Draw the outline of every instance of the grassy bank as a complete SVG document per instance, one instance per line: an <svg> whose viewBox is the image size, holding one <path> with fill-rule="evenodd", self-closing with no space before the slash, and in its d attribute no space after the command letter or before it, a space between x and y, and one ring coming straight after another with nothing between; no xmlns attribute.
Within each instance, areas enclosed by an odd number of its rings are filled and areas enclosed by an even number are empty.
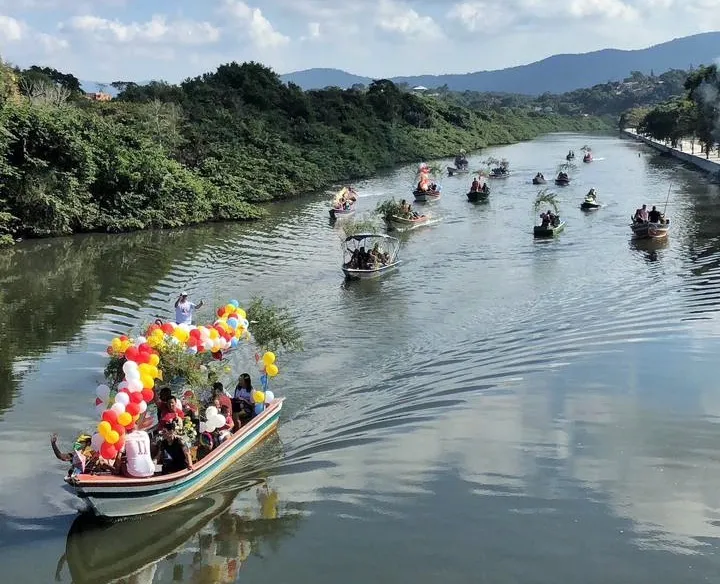
<svg viewBox="0 0 720 584"><path fill-rule="evenodd" d="M178 85L155 83L144 86L125 84L118 98L108 103L91 102L75 91L64 91L56 80L35 78L31 87L6 65L0 69L0 240L7 243L18 237L37 237L93 231L117 232L153 228L167 228L209 221L255 219L263 215L256 203L286 198L342 181L365 177L394 164L453 155L460 149L472 150L491 145L512 143L552 131L591 131L608 128L605 122L596 118L547 115L521 108L477 112L440 99L411 95L385 80L375 82L365 91L332 89L304 92L296 86L282 84L274 72L256 63L231 64Z"/></svg>

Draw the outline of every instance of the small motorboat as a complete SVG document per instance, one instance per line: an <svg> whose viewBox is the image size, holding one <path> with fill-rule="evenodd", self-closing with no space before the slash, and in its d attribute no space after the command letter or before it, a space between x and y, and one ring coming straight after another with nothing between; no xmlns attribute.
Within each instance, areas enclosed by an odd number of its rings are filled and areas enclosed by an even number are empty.
<svg viewBox="0 0 720 584"><path fill-rule="evenodd" d="M348 187L345 187L335 194L331 208L329 210L330 219L336 219L340 217L345 217L353 215L356 210L357 196L354 190Z"/></svg>
<svg viewBox="0 0 720 584"><path fill-rule="evenodd" d="M570 177L564 172L560 172L556 178L555 179L555 184L559 186L566 186L570 184Z"/></svg>
<svg viewBox="0 0 720 584"><path fill-rule="evenodd" d="M585 163L589 163L593 161L593 157L591 152L587 151L583 157L583 162Z"/></svg>
<svg viewBox="0 0 720 584"><path fill-rule="evenodd" d="M508 168L504 166L500 166L502 167L497 167L492 169L489 174L489 178L494 179L504 179L510 177L510 172Z"/></svg>
<svg viewBox="0 0 720 584"><path fill-rule="evenodd" d="M466 196L469 202L475 203L480 202L486 202L489 198L490 191L488 187L487 189L484 189L473 191L468 192Z"/></svg>
<svg viewBox="0 0 720 584"><path fill-rule="evenodd" d="M569 161L574 160L575 158L575 153L572 151L570 151L566 156L566 160Z"/></svg>
<svg viewBox="0 0 720 584"><path fill-rule="evenodd" d="M552 225L534 225L534 238L550 238L563 231L566 223L558 218L556 222Z"/></svg>
<svg viewBox="0 0 720 584"><path fill-rule="evenodd" d="M667 237L670 226L670 220L666 219L660 220L663 222L638 222L633 219L633 221L630 226L635 239L662 239Z"/></svg>
<svg viewBox="0 0 720 584"><path fill-rule="evenodd" d="M398 256L400 245L399 239L383 234L362 233L350 236L346 238L343 244L343 263L342 270L348 280L360 280L376 278L396 268L399 264ZM374 256L369 260L363 258L361 250L369 250L364 253Z"/></svg>
<svg viewBox="0 0 720 584"><path fill-rule="evenodd" d="M544 176L540 173L538 173L532 180L532 184L537 185L541 185L546 184L546 180Z"/></svg>
<svg viewBox="0 0 720 584"><path fill-rule="evenodd" d="M415 200L419 202L424 202L438 200L441 196L440 190L418 190L416 189L413 193Z"/></svg>

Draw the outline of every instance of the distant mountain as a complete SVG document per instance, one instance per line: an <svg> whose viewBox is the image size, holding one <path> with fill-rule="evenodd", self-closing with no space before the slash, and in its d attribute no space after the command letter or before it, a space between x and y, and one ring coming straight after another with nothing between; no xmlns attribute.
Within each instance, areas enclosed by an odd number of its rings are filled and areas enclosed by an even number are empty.
<svg viewBox="0 0 720 584"><path fill-rule="evenodd" d="M607 49L581 54L567 54L557 55L526 65L497 70L460 74L430 75L391 78L395 83L407 83L412 86L422 85L431 88L446 85L453 91L486 91L538 95L546 92L561 93L610 81L619 81L627 77L633 71L662 73L670 69L687 69L691 66L710 63L720 56L720 32L710 32L680 38L639 50L627 50ZM295 83L304 89L314 89L332 86L347 88L356 83L369 84L370 78L356 76L337 69L310 69L282 75L283 81Z"/></svg>

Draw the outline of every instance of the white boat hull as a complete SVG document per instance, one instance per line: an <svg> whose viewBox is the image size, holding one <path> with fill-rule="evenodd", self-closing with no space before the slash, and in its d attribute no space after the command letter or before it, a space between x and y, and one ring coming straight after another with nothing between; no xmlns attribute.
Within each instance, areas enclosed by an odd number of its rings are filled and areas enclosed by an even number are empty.
<svg viewBox="0 0 720 584"><path fill-rule="evenodd" d="M394 219L386 220L386 224L390 229L398 231L409 231L428 224L429 219L425 218L427 219L420 221L416 221L400 219Z"/></svg>
<svg viewBox="0 0 720 584"><path fill-rule="evenodd" d="M205 464L196 463L197 469L193 471L183 471L162 477L154 477L146 479L127 479L120 477L105 477L101 475L82 475L76 483L68 483L67 488L86 501L88 505L97 515L116 518L153 513L199 495L202 489L213 479L272 432L277 427L283 399L276 399L259 415L226 442L219 446L209 454Z"/></svg>
<svg viewBox="0 0 720 584"><path fill-rule="evenodd" d="M377 278L397 268L400 262L398 261L395 263L372 270L363 270L346 268L342 268L343 272L348 280L364 280Z"/></svg>

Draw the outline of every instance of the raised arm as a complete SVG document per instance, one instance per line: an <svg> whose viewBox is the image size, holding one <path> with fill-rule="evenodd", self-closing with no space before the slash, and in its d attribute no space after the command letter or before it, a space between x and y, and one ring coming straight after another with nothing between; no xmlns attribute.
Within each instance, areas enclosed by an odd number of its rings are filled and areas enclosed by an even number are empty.
<svg viewBox="0 0 720 584"><path fill-rule="evenodd" d="M174 305L175 308L177 308L179 304L182 297L180 295L175 302Z"/></svg>
<svg viewBox="0 0 720 584"><path fill-rule="evenodd" d="M59 449L57 445L57 434L52 434L51 439L51 446L56 457L60 460L67 462L72 461L72 455L68 453L62 453Z"/></svg>
<svg viewBox="0 0 720 584"><path fill-rule="evenodd" d="M188 470L193 470L193 463L190 451L187 447L187 446L183 445L183 450L186 460Z"/></svg>
<svg viewBox="0 0 720 584"><path fill-rule="evenodd" d="M204 302L204 300L200 300L198 304L196 306L197 309L201 308L203 306Z"/></svg>

